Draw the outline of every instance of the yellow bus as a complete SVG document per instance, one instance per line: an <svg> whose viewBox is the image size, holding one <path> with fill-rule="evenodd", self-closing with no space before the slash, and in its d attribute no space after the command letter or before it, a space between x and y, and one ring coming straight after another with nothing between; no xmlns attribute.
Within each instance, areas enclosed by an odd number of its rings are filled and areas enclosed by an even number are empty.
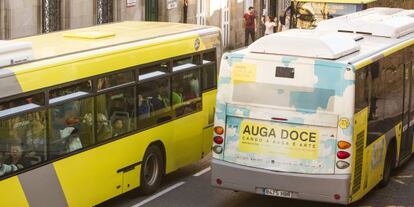
<svg viewBox="0 0 414 207"><path fill-rule="evenodd" d="M200 159L210 151L216 90L217 58L220 54L221 46L219 30L215 27L170 23L144 22L121 22L0 42L0 206L44 206L45 201L50 206L92 206L138 187L145 195L154 192L160 184L162 176Z"/></svg>
<svg viewBox="0 0 414 207"><path fill-rule="evenodd" d="M414 10L406 10L394 8L374 8L324 21L314 30L302 30L296 29L265 36L251 44L248 48L223 55L218 83L212 166L212 184L216 187L272 196L342 204L348 204L360 199L376 186L385 186L391 178L391 171L409 160L414 151L414 67L413 63L414 45Z"/></svg>

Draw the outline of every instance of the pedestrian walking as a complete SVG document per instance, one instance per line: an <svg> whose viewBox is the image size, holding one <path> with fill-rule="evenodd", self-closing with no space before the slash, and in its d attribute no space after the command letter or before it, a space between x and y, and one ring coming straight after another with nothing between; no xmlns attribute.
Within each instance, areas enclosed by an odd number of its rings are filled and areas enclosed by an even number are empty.
<svg viewBox="0 0 414 207"><path fill-rule="evenodd" d="M277 25L276 23L277 19L276 17L274 18L271 16L266 16L268 15L261 17L261 21L265 26L265 35L273 34L274 32L274 30Z"/></svg>
<svg viewBox="0 0 414 207"><path fill-rule="evenodd" d="M256 15L253 7L249 7L247 12L243 15L244 20L245 36L245 46L248 46L249 44L249 35L251 38L253 43L255 40L255 35L256 29L257 31L255 20L256 22Z"/></svg>

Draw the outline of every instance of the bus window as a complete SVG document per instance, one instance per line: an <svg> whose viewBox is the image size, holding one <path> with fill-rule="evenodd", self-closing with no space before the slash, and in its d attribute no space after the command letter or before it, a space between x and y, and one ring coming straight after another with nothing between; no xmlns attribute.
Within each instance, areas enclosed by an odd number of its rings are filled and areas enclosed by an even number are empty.
<svg viewBox="0 0 414 207"><path fill-rule="evenodd" d="M99 95L97 98L97 104L96 137L98 141L104 140L109 138L118 136L134 130L134 88L132 87L122 89L118 90L109 92L105 94Z"/></svg>
<svg viewBox="0 0 414 207"><path fill-rule="evenodd" d="M370 85L371 77L367 77L370 76L369 70L368 67L367 67L357 71L355 77L355 113L356 113L368 106L368 102L369 96L368 91L369 93L369 88L368 86Z"/></svg>
<svg viewBox="0 0 414 207"><path fill-rule="evenodd" d="M90 94L92 87L91 81L88 81L69 86L56 89L50 91L49 96L49 104L52 104L63 101L80 97Z"/></svg>
<svg viewBox="0 0 414 207"><path fill-rule="evenodd" d="M21 112L39 107L44 104L44 95L40 93L41 94L37 94L30 96L28 96L1 103L0 104L0 118L3 117Z"/></svg>
<svg viewBox="0 0 414 207"><path fill-rule="evenodd" d="M175 111L176 117L191 113L200 109L201 108L200 81L200 70L191 71L175 74L172 78L172 104Z"/></svg>
<svg viewBox="0 0 414 207"><path fill-rule="evenodd" d="M39 112L28 113L4 120L0 121L0 176L5 175L18 170L29 167L46 159L46 117L44 111L37 111Z"/></svg>
<svg viewBox="0 0 414 207"><path fill-rule="evenodd" d="M203 72L202 77L203 77L202 82L202 90L206 90L211 89L216 87L217 83L216 65L214 64L208 64L210 65L203 66L202 71Z"/></svg>
<svg viewBox="0 0 414 207"><path fill-rule="evenodd" d="M90 145L94 143L93 138L93 123L94 119L93 110L93 98L83 98L85 99L71 101L66 103L54 106L49 109L50 124L49 137L50 146L49 150L51 158L54 158L59 156L82 148Z"/></svg>
<svg viewBox="0 0 414 207"><path fill-rule="evenodd" d="M217 59L216 52L214 51L209 52L205 53L201 56L203 57L202 60L203 60L202 63L205 64L212 62L216 62L216 57Z"/></svg>
<svg viewBox="0 0 414 207"><path fill-rule="evenodd" d="M166 76L165 78L160 78L155 80L142 83L138 85L138 101L138 128L141 129L150 127L162 122L167 121L171 119L170 112L171 105L170 102L171 98L170 93L170 87L169 80Z"/></svg>
<svg viewBox="0 0 414 207"><path fill-rule="evenodd" d="M126 71L128 72L119 73L107 76L103 78L98 79L97 85L97 89L100 90L117 86L129 83L134 82L134 78L133 71Z"/></svg>
<svg viewBox="0 0 414 207"><path fill-rule="evenodd" d="M139 69L139 75L138 80L140 81L148 79L153 78L167 74L169 71L168 63L166 62L162 63L149 66L142 68Z"/></svg>
<svg viewBox="0 0 414 207"><path fill-rule="evenodd" d="M181 70L187 69L193 67L194 67L200 64L200 56L198 55L194 56L192 56L176 59L173 62L173 72L175 72Z"/></svg>

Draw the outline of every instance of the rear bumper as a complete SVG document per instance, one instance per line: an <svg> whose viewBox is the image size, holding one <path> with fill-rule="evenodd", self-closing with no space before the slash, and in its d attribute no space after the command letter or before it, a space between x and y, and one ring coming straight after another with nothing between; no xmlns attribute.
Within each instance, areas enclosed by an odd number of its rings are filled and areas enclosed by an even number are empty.
<svg viewBox="0 0 414 207"><path fill-rule="evenodd" d="M211 164L212 168L212 185L215 187L253 193L260 194L264 194L264 188L268 188L287 191L294 192L292 198L306 200L344 204L349 204L350 200L349 192L351 175L313 175L294 173L289 173L277 172L249 167L234 164L219 160L213 159ZM222 179L222 184L220 185L216 184L216 179ZM336 200L334 197L335 193L340 195L340 199Z"/></svg>

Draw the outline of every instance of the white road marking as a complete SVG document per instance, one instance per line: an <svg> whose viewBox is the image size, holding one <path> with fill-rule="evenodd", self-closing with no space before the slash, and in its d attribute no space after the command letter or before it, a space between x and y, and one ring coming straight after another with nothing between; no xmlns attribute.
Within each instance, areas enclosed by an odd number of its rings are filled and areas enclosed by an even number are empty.
<svg viewBox="0 0 414 207"><path fill-rule="evenodd" d="M394 181L401 184L405 185L406 183L400 180L393 178L393 182Z"/></svg>
<svg viewBox="0 0 414 207"><path fill-rule="evenodd" d="M413 178L413 175L401 175L399 176L395 176L395 178Z"/></svg>
<svg viewBox="0 0 414 207"><path fill-rule="evenodd" d="M163 190L158 193L151 196L144 200L139 203L136 204L130 207L138 207L142 206L155 199L165 194L174 189L179 187L184 184L186 183L183 181L182 181Z"/></svg>
<svg viewBox="0 0 414 207"><path fill-rule="evenodd" d="M209 167L205 169L193 175L193 176L197 177L202 175L206 173L211 170L211 167Z"/></svg>

